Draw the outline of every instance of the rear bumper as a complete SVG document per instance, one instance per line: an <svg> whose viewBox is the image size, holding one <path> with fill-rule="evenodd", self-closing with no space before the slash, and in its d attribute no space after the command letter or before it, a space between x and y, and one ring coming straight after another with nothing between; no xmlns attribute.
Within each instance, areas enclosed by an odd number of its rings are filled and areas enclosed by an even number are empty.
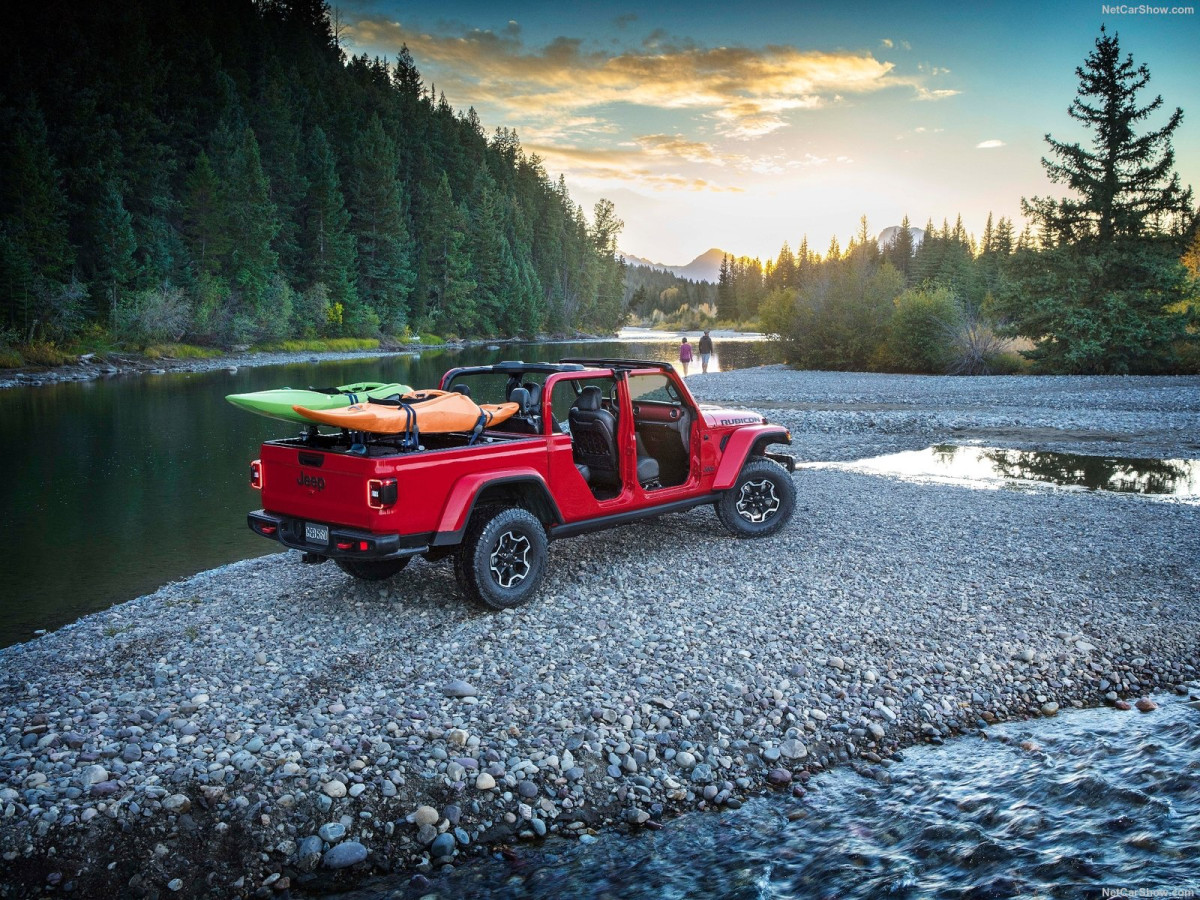
<svg viewBox="0 0 1200 900"><path fill-rule="evenodd" d="M275 540L287 547L319 557L367 560L394 559L422 554L429 549L432 535L379 534L359 529L328 525L329 538L326 544L310 542L305 536L305 520L274 514L261 509L249 513L246 520L250 529L261 536ZM339 548L339 544L349 545L349 549ZM365 543L367 548L358 550Z"/></svg>

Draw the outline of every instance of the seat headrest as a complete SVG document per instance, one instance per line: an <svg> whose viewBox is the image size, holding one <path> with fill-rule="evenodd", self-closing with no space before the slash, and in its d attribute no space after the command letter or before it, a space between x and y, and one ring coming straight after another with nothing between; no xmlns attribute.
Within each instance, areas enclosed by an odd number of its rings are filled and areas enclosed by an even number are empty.
<svg viewBox="0 0 1200 900"><path fill-rule="evenodd" d="M529 393L529 406L535 408L539 405L541 398L541 385L535 382L526 382L521 386Z"/></svg>
<svg viewBox="0 0 1200 900"><path fill-rule="evenodd" d="M530 402L530 396L528 391L524 387L513 388L509 395L509 402L517 403L522 414L528 410Z"/></svg>
<svg viewBox="0 0 1200 900"><path fill-rule="evenodd" d="M576 408L585 411L599 411L602 407L601 401L602 397L600 388L594 385L590 385L585 387L578 398L575 403Z"/></svg>
<svg viewBox="0 0 1200 900"><path fill-rule="evenodd" d="M453 391L462 394L470 398L471 394L470 387L466 384L461 383L455 385L450 389Z"/></svg>

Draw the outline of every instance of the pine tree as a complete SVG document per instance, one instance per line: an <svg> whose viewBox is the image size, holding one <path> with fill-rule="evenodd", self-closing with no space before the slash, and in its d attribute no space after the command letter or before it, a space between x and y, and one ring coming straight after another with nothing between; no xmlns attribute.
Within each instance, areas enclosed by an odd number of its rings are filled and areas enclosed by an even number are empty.
<svg viewBox="0 0 1200 900"><path fill-rule="evenodd" d="M622 325L625 317L623 306L625 264L623 259L617 256L617 238L625 223L617 217L612 202L602 198L595 205L593 211L593 222L588 234L597 268L595 283L596 296L595 309L592 319L588 324L591 328L601 331L614 331Z"/></svg>
<svg viewBox="0 0 1200 900"><path fill-rule="evenodd" d="M774 266L769 275L765 276L769 289L794 287L796 283L796 260L786 240L782 246Z"/></svg>
<svg viewBox="0 0 1200 900"><path fill-rule="evenodd" d="M97 252L94 276L96 281L102 288L104 303L101 313L116 311L122 291L132 284L137 274L134 256L137 246L131 215L125 207L120 189L114 178L106 181L99 206L96 212L94 230Z"/></svg>
<svg viewBox="0 0 1200 900"><path fill-rule="evenodd" d="M395 333L407 322L407 299L415 279L411 258L412 246L405 219L403 186L398 177L398 163L395 146L385 133L379 116L374 116L354 147L354 176L351 192L351 212L358 248L358 294L361 302L374 311L386 332Z"/></svg>
<svg viewBox="0 0 1200 900"><path fill-rule="evenodd" d="M1011 219L1002 216L997 225L992 244L993 251L1007 258L1015 249L1014 227Z"/></svg>
<svg viewBox="0 0 1200 900"><path fill-rule="evenodd" d="M901 273L907 282L911 271L914 252L914 240L908 216L905 215L893 240L885 256L897 271Z"/></svg>
<svg viewBox="0 0 1200 900"><path fill-rule="evenodd" d="M486 170L481 170L477 176L468 228L468 244L472 261L472 273L475 284L475 321L470 324L469 332L493 333L504 317L505 307L515 302L516 267L504 233L503 211L495 184Z"/></svg>
<svg viewBox="0 0 1200 900"><path fill-rule="evenodd" d="M75 249L69 241L69 209L54 158L49 151L45 121L31 96L15 114L5 115L0 132L0 211L4 214L0 220L0 320L28 333L38 320L37 298L67 283L75 260Z"/></svg>
<svg viewBox="0 0 1200 900"><path fill-rule="evenodd" d="M303 208L303 228L301 244L306 282L310 285L320 283L325 285L329 300L350 307L358 300L355 288L357 256L354 234L350 231L350 216L346 209L333 152L323 130L318 127L311 134L307 174L308 192Z"/></svg>
<svg viewBox="0 0 1200 900"><path fill-rule="evenodd" d="M219 273L232 248L229 234L225 226L223 201L220 184L209 155L201 149L186 182L186 192L183 208L183 230L191 251L192 257L201 271L215 274Z"/></svg>
<svg viewBox="0 0 1200 900"><path fill-rule="evenodd" d="M729 255L723 255L719 273L717 301L718 318L724 321L735 321L739 318L736 303L736 296L734 288L734 276Z"/></svg>
<svg viewBox="0 0 1200 900"><path fill-rule="evenodd" d="M1074 195L1059 199L1039 198L1023 202L1023 210L1037 225L1043 241L1041 253L1019 253L1013 285L1002 299L1001 310L1012 319L1015 331L1036 341L1031 355L1043 371L1122 374L1159 371L1171 365L1177 343L1188 339L1186 301L1192 286L1180 258L1186 240L1184 228L1191 223L1192 191L1181 188L1170 139L1183 118L1177 108L1162 127L1138 135L1134 128L1163 106L1161 96L1142 107L1137 97L1151 79L1146 65L1135 66L1131 54L1122 58L1118 38L1102 29L1094 50L1077 70L1081 87L1068 113L1092 132L1092 148L1060 142L1046 135L1053 159L1042 159L1051 180L1067 185Z"/></svg>
<svg viewBox="0 0 1200 900"><path fill-rule="evenodd" d="M980 248L980 254L986 254L991 253L995 248L995 228L993 224L993 213L989 211Z"/></svg>
<svg viewBox="0 0 1200 900"><path fill-rule="evenodd" d="M475 284L471 277L471 258L466 246L466 217L460 207L454 203L447 175L443 172L429 200L421 237L423 266L427 273L429 295L426 309L438 327L456 334L472 333L476 318L473 296Z"/></svg>
<svg viewBox="0 0 1200 900"><path fill-rule="evenodd" d="M225 181L223 195L227 226L232 246L229 262L229 274L233 283L240 287L248 307L270 317L275 311L259 309L276 271L279 256L271 246L280 228L275 206L270 198L268 181L262 168L257 140L252 129L248 125L242 132L241 142L232 155Z"/></svg>

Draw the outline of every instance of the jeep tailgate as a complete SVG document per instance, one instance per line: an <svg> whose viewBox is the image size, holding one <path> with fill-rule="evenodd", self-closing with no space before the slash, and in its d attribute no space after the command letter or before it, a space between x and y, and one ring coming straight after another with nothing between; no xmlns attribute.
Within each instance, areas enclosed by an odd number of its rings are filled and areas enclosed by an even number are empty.
<svg viewBox="0 0 1200 900"><path fill-rule="evenodd" d="M375 465L373 460L354 455L266 443L260 448L263 473L262 500L264 509L279 514L321 522L330 522L360 528L371 528L372 512L366 501L368 480L373 476Z"/></svg>

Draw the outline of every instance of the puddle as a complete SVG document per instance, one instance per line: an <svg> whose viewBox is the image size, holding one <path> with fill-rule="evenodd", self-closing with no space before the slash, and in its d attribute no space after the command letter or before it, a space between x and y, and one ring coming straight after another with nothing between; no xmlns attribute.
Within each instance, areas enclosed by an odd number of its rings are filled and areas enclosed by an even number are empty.
<svg viewBox="0 0 1200 900"><path fill-rule="evenodd" d="M941 483L988 489L1017 489L1048 485L1070 489L1146 495L1195 503L1200 502L1200 460L1127 458L951 445L937 445L923 450L903 452L850 462L804 464L809 468L830 468L887 476L928 483Z"/></svg>

